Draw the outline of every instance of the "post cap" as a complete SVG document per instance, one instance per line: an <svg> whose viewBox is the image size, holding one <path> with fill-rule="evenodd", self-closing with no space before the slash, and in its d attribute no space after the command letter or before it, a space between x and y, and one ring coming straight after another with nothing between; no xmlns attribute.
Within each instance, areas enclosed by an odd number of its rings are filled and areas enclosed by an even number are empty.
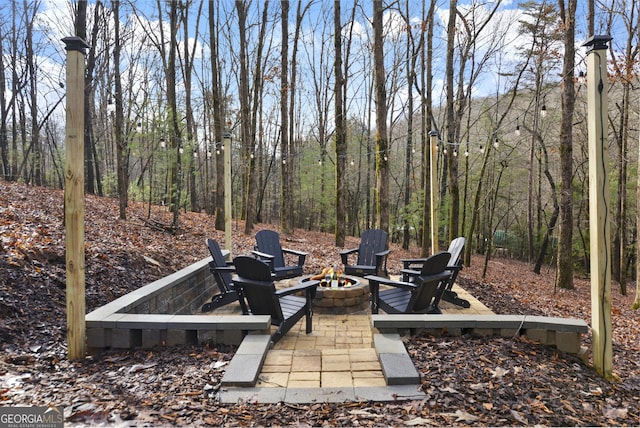
<svg viewBox="0 0 640 428"><path fill-rule="evenodd" d="M85 55L85 49L90 47L85 40L81 38L76 36L66 37L61 40L66 44L65 49L68 51L78 51Z"/></svg>
<svg viewBox="0 0 640 428"><path fill-rule="evenodd" d="M583 47L587 47L589 51L599 49L597 50L608 49L607 43L612 40L612 37L608 35L592 35L583 45Z"/></svg>
<svg viewBox="0 0 640 428"><path fill-rule="evenodd" d="M434 130L430 130L428 134L429 136L433 136L437 137L438 135L438 131Z"/></svg>

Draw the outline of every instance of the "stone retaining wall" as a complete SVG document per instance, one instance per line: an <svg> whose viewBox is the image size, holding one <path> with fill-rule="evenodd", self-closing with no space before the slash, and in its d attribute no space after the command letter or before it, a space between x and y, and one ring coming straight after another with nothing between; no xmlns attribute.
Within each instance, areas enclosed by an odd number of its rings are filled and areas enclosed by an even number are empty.
<svg viewBox="0 0 640 428"><path fill-rule="evenodd" d="M522 315L449 315L445 314L415 315L400 315L372 315L372 325L382 333L398 333L402 335L413 335L424 332L436 335L460 335L468 333L483 336L489 336L496 335L506 337L512 337L518 335L525 335L530 339L537 341L545 345L555 346L560 351L577 354L581 351L581 334L588 334L589 328L584 320L577 319Z"/></svg>
<svg viewBox="0 0 640 428"><path fill-rule="evenodd" d="M168 276L148 284L97 309L85 316L87 343L90 353L95 353L108 348L117 348L150 347L158 345L194 344L209 341L220 344L239 345L247 333L269 333L270 323L270 316L231 316L197 315L203 303L218 291L208 267L210 258L206 258Z"/></svg>

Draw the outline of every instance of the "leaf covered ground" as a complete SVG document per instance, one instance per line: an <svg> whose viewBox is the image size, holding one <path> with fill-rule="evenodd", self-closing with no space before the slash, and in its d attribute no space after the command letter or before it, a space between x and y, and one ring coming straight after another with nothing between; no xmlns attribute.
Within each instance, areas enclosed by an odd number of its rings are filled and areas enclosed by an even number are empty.
<svg viewBox="0 0 640 428"><path fill-rule="evenodd" d="M426 336L406 338L407 348L423 379L424 401L374 402L306 405L239 403L225 406L217 401L220 380L235 349L221 346L161 347L150 350L110 351L76 363L66 360L63 192L0 181L0 406L62 405L69 425L116 425L127 426L190 425L433 426L452 425L497 426L530 425L555 426L640 426L640 314L630 309L635 288L632 283L628 296L621 296L614 284L612 296L614 370L621 380L613 383L602 378L583 360L519 338L436 337ZM154 280L208 256L204 241L209 236L223 242L223 232L215 231L213 218L205 214L181 213L179 227L175 235L145 226L148 206L130 202L127 221L119 220L117 200L86 196L86 302L89 311ZM486 278L481 278L483 260L479 255L459 274L459 283L498 314L535 314L580 318L591 323L589 281L576 277L576 291L554 291L554 269L545 269L542 275L534 275L527 264L502 258L490 262ZM340 263L332 235L296 229L295 235L286 237L286 247L308 251L307 273ZM242 254L253 248L253 235L244 236L242 224L234 222L234 254ZM407 252L392 244L390 270L397 273L400 258L419 256L417 249ZM151 219L168 225L171 217L163 208L152 207ZM347 247L357 247L358 238L349 237ZM583 337L583 345L590 347L589 337Z"/></svg>

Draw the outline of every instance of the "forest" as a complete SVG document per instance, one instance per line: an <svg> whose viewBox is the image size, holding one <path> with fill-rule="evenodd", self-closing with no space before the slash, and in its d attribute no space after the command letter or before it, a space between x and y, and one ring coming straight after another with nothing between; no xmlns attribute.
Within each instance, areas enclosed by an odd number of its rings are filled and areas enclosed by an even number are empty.
<svg viewBox="0 0 640 428"><path fill-rule="evenodd" d="M443 242L462 235L468 238L467 257L473 252L490 255L495 251L530 263L537 272L543 264L557 264L559 287L573 288L573 272L589 272L587 105L586 40L597 33L613 37L607 48L608 136L612 230L612 275L625 295L628 280L636 275L638 141L640 0L489 1L293 1L77 1L13 0L0 11L0 163L3 180L60 188L64 187L65 105L65 51L61 38L75 35L87 41L85 84L85 193L118 198L122 219L130 200L146 203L150 222L153 205L164 205L173 215L169 230L186 210L213 215L218 230L224 229L224 152L231 152L232 217L243 221L245 235L258 223L278 224L283 233L294 233L296 228L334 233L336 246L344 246L345 237L374 226L383 228L405 249L414 244L428 253L431 203L437 201L438 235ZM429 184L433 173L438 184L434 199Z"/></svg>

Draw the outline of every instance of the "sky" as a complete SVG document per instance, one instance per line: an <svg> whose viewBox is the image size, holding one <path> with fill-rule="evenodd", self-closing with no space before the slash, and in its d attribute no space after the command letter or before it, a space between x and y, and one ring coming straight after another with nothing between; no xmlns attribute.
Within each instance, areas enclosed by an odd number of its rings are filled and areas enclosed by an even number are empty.
<svg viewBox="0 0 640 428"><path fill-rule="evenodd" d="M63 90L59 85L65 81L65 59L64 44L59 40L73 33L71 5L68 0L42 0L38 21L39 28L47 30L40 33L46 35L38 62L40 71L39 94L44 106L53 106L63 95ZM490 69L483 73L474 87L474 95L479 97L490 96L505 90L509 84L508 79L501 72L519 59L517 46L527 42L518 29L517 20L523 17L516 1L507 0L502 2L492 21L492 27L478 43L478 56L483 53L483 43L489 36L504 33L505 43L499 51L499 61L493 61ZM448 17L448 2L443 0L438 3L437 11L436 46L437 59L434 76L434 94L436 103L442 102L444 83L444 55L437 54L444 51L446 36L446 24ZM313 39L318 47L331 43L330 34L333 28L324 29L318 23L323 22L322 9L327 7L327 2L317 1L311 8L303 32L303 40ZM354 76L364 79L362 83L352 82L349 88L352 110L367 114L362 89L372 75L366 69L372 65L355 56L353 60ZM391 75L390 65L393 61L393 43L403 43L400 35L404 33L404 22L398 12L386 12L385 19L387 29L386 38L388 46L386 50L387 72ZM371 2L367 0L357 14L354 32L356 42L364 44L370 43L371 32L370 19L372 11ZM582 67L585 49L580 46L586 39L584 19L586 15L586 1L580 1L576 15L578 21L576 38L578 70ZM407 88L400 88L393 103L396 109L390 113L400 115L400 108L407 102ZM154 15L155 1L144 0L135 2L152 21ZM195 52L198 57L208 58L209 52L206 44L191 38L190 43L200 43ZM133 56L145 48L131 42L124 47L128 55ZM420 2L409 2L413 9L411 23L419 22ZM209 5L205 2L201 26L204 33L208 31L206 20ZM290 30L294 28L297 2L291 2ZM342 2L343 24L347 19L352 2ZM127 7L124 2L121 10L123 24L136 22L126 16ZM142 26L148 25L152 29L152 24L143 17L135 33L143 34ZM233 0L220 0L218 4L223 8L234 8ZM278 44L279 23L273 23L274 44ZM470 1L460 1L458 6L461 11L470 10ZM487 2L486 7L477 9L479 15L486 13L496 2ZM0 13L6 17L11 8L4 7ZM231 81L234 69L229 68L227 72ZM62 103L58 115L63 118ZM271 7L277 7L279 2L273 1ZM326 25L334 25L329 19ZM195 19L191 19L191 25L194 26ZM141 75L138 80L149 77ZM194 33L193 28L190 32L192 38ZM154 48L149 48L151 56ZM96 4L90 0L90 5Z"/></svg>

